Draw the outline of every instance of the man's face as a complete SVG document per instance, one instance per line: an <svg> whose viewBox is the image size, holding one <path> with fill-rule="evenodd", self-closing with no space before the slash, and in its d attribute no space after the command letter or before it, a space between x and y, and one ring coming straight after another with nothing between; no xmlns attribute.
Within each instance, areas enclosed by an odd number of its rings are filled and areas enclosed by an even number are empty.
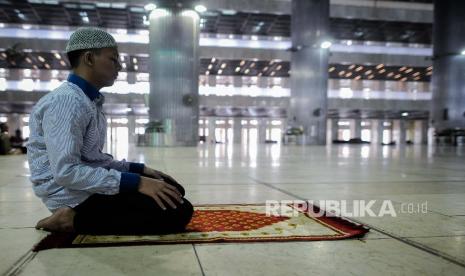
<svg viewBox="0 0 465 276"><path fill-rule="evenodd" d="M117 48L102 48L99 54L94 54L94 64L92 68L93 70L94 79L100 83L101 87L112 86L118 75L118 73L121 69L121 65L119 61L119 54Z"/></svg>

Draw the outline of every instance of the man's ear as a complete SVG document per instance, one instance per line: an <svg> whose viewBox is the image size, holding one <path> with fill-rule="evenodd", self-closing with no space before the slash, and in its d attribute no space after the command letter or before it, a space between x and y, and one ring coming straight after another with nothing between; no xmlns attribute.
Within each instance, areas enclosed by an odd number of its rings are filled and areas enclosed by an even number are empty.
<svg viewBox="0 0 465 276"><path fill-rule="evenodd" d="M86 51L82 56L82 61L88 66L92 67L94 64L94 53L91 51Z"/></svg>

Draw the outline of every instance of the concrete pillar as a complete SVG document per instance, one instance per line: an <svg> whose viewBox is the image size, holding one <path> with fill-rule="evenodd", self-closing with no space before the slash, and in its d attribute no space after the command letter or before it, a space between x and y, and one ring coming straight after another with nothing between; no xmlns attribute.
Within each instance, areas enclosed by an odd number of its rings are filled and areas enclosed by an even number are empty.
<svg viewBox="0 0 465 276"><path fill-rule="evenodd" d="M137 137L135 131L136 127L135 116L131 115L132 116L127 116L128 122L128 132L129 138L128 136L128 141L130 144L134 144L137 143Z"/></svg>
<svg viewBox="0 0 465 276"><path fill-rule="evenodd" d="M22 131L22 127L24 126L24 122L22 120L22 115L18 114L8 114L7 117L7 124L9 128L9 132L10 136L14 135L16 130L18 129Z"/></svg>
<svg viewBox="0 0 465 276"><path fill-rule="evenodd" d="M198 101L199 39L199 15L194 11L183 7L182 1L171 1L164 3L170 7L152 9L150 16L149 36L150 40L149 47L149 68L150 76L149 117L151 121L157 120L163 122L167 138L174 145L192 146L197 145L198 135L198 122L199 114Z"/></svg>
<svg viewBox="0 0 465 276"><path fill-rule="evenodd" d="M361 123L361 119L355 119L351 120L350 128L351 130L351 138L361 138L361 129L362 131Z"/></svg>
<svg viewBox="0 0 465 276"><path fill-rule="evenodd" d="M216 122L216 118L214 117L209 117L206 119L208 122L208 131L207 142L214 143L216 142L215 134Z"/></svg>
<svg viewBox="0 0 465 276"><path fill-rule="evenodd" d="M463 22L463 17L465 13L465 1L443 0L434 0L433 49L434 58L433 60L434 72L432 78L432 89L433 93L431 117L433 125L436 131L451 128L465 128L465 83L464 79L465 71L465 56L460 53L465 50L465 30Z"/></svg>
<svg viewBox="0 0 465 276"><path fill-rule="evenodd" d="M371 120L371 135L372 139L371 143L377 145L379 145L383 143L383 139L384 121L382 120Z"/></svg>
<svg viewBox="0 0 465 276"><path fill-rule="evenodd" d="M397 145L398 144L405 144L406 140L407 126L407 124L405 120L399 119L401 120L394 120L393 123L393 138Z"/></svg>
<svg viewBox="0 0 465 276"><path fill-rule="evenodd" d="M241 118L237 117L235 117L233 121L233 143L237 144L241 144L242 142L242 131Z"/></svg>
<svg viewBox="0 0 465 276"><path fill-rule="evenodd" d="M266 123L266 119L261 118L257 120L258 122L258 143L265 143L266 139L266 130L267 126Z"/></svg>
<svg viewBox="0 0 465 276"><path fill-rule="evenodd" d="M428 128L428 122L425 120L418 120L414 121L414 143L417 144L427 144Z"/></svg>
<svg viewBox="0 0 465 276"><path fill-rule="evenodd" d="M327 129L329 130L327 144L331 144L333 142L331 141L337 140L339 126L338 125L339 120L337 119L329 119Z"/></svg>
<svg viewBox="0 0 465 276"><path fill-rule="evenodd" d="M328 72L328 56L329 50L320 47L321 43L328 40L329 28L329 0L292 0L292 7L291 28L292 32L291 77L291 93L289 118L296 127L303 126L304 130L303 139L298 139L299 144L326 144L326 138L327 88Z"/></svg>

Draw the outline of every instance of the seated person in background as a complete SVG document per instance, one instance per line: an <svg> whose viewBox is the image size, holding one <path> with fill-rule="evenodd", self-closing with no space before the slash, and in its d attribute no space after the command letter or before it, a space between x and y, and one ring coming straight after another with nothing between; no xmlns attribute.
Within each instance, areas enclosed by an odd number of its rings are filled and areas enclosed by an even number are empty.
<svg viewBox="0 0 465 276"><path fill-rule="evenodd" d="M25 141L25 139L23 139L21 131L18 128L15 132L15 136L12 136L10 139L11 147L14 148L20 149L22 153L26 153L27 151L26 147L23 145Z"/></svg>
<svg viewBox="0 0 465 276"><path fill-rule="evenodd" d="M20 154L21 153L19 150L12 148L9 135L9 129L7 124L5 123L0 123L0 155Z"/></svg>
<svg viewBox="0 0 465 276"><path fill-rule="evenodd" d="M30 136L27 145L27 152L34 192L44 203L53 214L39 221L36 227L50 231L73 232L89 234L127 234L132 235L169 233L183 231L192 217L193 207L184 197L184 188L170 176L141 164L114 160L112 156L102 152L106 137L106 121L102 106L105 97L98 91L103 87L113 85L121 68L119 55L114 38L108 32L95 28L80 28L72 34L66 48L66 52L73 71L65 82L37 102L30 117Z"/></svg>

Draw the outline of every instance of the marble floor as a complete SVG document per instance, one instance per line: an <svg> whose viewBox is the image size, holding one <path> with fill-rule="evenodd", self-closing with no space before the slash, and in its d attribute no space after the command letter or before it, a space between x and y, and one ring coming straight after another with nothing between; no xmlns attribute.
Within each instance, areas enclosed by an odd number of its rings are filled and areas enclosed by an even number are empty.
<svg viewBox="0 0 465 276"><path fill-rule="evenodd" d="M348 208L362 200L375 200L372 210L381 210L384 200L390 200L397 214L378 217L358 216L350 219L369 225L372 229L363 239L317 242L201 244L47 250L36 254L29 249L47 233L33 229L36 221L49 213L33 193L28 178L28 166L25 156L0 156L0 274L13 275L286 275L336 274L367 275L377 274L410 275L465 275L465 148L429 148L425 146L383 147L353 145L313 146L307 147L271 145L250 146L236 145L202 145L190 148L140 148L122 145L113 147L113 155L126 158L130 161L143 162L175 176L186 188L187 196L194 204L213 203L262 203L267 200L303 199L308 200L346 200Z"/></svg>

